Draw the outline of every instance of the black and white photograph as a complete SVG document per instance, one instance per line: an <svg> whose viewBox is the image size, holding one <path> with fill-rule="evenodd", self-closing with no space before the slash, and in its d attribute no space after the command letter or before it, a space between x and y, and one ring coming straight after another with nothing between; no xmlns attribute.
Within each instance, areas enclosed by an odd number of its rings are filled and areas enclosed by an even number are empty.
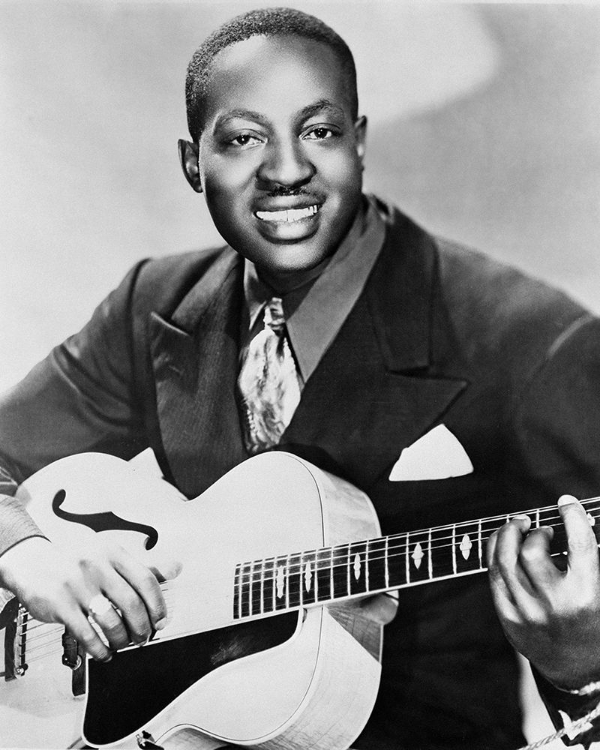
<svg viewBox="0 0 600 750"><path fill-rule="evenodd" d="M0 731L0 748L194 750L245 747L267 750L521 750L600 749L600 190L600 3L477 3L355 0L0 0Z"/></svg>

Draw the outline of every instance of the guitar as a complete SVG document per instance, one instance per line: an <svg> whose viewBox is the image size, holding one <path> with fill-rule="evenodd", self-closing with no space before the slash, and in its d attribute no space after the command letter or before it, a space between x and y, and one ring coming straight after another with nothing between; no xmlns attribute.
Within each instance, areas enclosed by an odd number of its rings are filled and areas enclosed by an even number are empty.
<svg viewBox="0 0 600 750"><path fill-rule="evenodd" d="M5 624L4 683L0 688L0 744L24 747L120 747L217 748L226 743L276 750L347 750L368 720L379 687L382 627L362 615L356 601L368 595L485 570L485 544L491 533L512 516L502 516L382 537L375 512L364 492L291 454L274 452L253 457L228 473L197 499L188 502L173 486L107 454L81 454L63 459L37 472L20 487L18 495L47 537L65 545L97 533L108 534L141 560L148 549L175 551L184 567L176 580L162 584L169 609L168 624L145 645L121 649L108 664L88 659L60 625L36 622L14 598L4 607L0 622ZM565 535L556 506L529 511L534 525L554 525L556 550L565 549ZM585 501L591 523L599 514L600 498Z"/></svg>

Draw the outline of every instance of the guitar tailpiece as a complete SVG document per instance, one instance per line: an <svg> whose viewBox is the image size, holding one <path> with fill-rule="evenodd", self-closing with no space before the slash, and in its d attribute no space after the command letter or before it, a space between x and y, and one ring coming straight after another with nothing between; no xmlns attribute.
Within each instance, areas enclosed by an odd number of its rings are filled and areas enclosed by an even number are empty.
<svg viewBox="0 0 600 750"><path fill-rule="evenodd" d="M163 750L163 748L155 743L154 739L150 733L144 730L136 735L138 747L144 750Z"/></svg>

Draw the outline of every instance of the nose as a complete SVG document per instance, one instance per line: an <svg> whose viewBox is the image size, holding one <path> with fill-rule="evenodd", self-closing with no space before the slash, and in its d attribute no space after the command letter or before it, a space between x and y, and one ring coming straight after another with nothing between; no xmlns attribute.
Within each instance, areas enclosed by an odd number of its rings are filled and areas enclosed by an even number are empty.
<svg viewBox="0 0 600 750"><path fill-rule="evenodd" d="M284 141L272 141L263 152L264 156L259 167L257 175L258 181L267 189L278 187L292 188L301 186L309 182L315 173L315 167L303 149L301 141L294 139Z"/></svg>

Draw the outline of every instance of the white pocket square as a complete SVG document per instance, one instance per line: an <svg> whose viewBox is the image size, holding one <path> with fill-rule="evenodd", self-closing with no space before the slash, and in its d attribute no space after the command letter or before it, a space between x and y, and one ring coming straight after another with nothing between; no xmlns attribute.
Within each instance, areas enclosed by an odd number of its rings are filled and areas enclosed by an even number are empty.
<svg viewBox="0 0 600 750"><path fill-rule="evenodd" d="M389 477L389 481L415 481L435 479L441 479L466 475L473 472L473 466L464 448L452 432L444 425L438 425L402 451L398 460L393 467Z"/></svg>

